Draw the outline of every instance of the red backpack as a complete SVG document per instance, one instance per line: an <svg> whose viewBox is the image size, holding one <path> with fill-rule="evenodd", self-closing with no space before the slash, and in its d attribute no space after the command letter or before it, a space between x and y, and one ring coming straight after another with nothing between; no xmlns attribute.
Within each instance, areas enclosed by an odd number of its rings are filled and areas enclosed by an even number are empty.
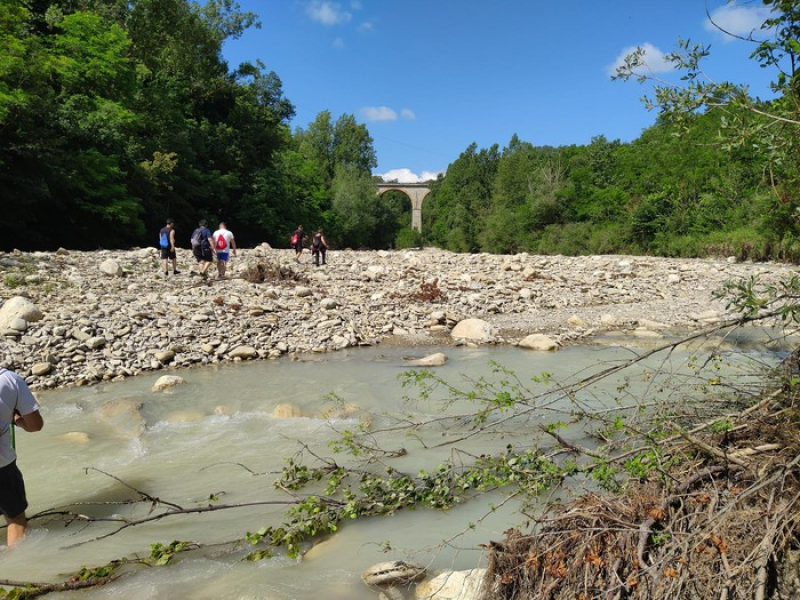
<svg viewBox="0 0 800 600"><path fill-rule="evenodd" d="M220 234L221 235L217 238L216 245L216 249L219 250L225 250L227 247L227 241L224 235Z"/></svg>

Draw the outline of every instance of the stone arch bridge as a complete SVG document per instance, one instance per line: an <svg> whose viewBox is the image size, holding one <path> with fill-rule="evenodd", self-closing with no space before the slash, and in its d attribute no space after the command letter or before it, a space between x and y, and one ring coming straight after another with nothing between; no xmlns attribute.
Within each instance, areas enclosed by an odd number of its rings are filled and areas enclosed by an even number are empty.
<svg viewBox="0 0 800 600"><path fill-rule="evenodd" d="M398 191L403 193L410 199L412 210L412 216L411 225L414 230L421 232L422 228L422 205L423 201L431 191L427 183L377 183L377 192L378 196L382 196L386 192L392 190Z"/></svg>

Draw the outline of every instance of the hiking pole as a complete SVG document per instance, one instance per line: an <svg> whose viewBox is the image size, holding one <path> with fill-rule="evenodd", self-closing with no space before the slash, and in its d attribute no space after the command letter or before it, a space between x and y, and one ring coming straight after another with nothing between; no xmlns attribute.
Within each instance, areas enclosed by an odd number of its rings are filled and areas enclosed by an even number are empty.
<svg viewBox="0 0 800 600"><path fill-rule="evenodd" d="M15 426L13 422L13 420L10 424L10 430L11 448L15 450Z"/></svg>

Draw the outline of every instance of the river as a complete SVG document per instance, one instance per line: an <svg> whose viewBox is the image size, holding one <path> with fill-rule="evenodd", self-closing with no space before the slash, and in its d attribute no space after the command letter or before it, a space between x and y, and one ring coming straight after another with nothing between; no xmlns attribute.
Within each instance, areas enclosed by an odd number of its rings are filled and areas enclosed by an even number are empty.
<svg viewBox="0 0 800 600"><path fill-rule="evenodd" d="M473 409L465 399L442 406L443 388L435 389L431 398L411 403L415 389L403 386L398 376L408 369L403 358L443 351L450 360L434 371L449 383L467 389L482 377L497 382L491 360L511 370L535 393L545 394L541 412L526 420L515 420L490 440L480 437L457 444L473 454L534 438L536 424L564 418L571 405L561 393L546 397L547 391L624 362L664 341L605 338L592 345L569 347L553 353L530 352L512 347L367 348L306 355L300 360L249 362L168 372L185 378L186 383L159 393L150 389L164 371L109 384L39 393L46 428L39 434L17 433L17 449L31 504L28 515L63 508L95 517L146 517L151 503L124 504L137 496L133 489L185 507L290 499L272 485L286 458L304 449L322 456L334 456L328 444L341 430L355 430L361 422L379 431L401 420L421 421L441 414L466 415ZM59 581L84 566L94 568L116 558L148 555L151 544L190 539L204 548L179 555L165 568L136 567L129 575L103 588L52 595L61 599L141 599L158 598L292 600L331 599L365 600L377 598L358 578L366 567L385 560L411 559L432 571L470 568L483 565L481 543L502 538L504 530L525 520L511 505L492 513L488 503L500 504L504 496L498 493L448 511L419 510L347 523L302 560L293 560L278 552L275 557L256 562L242 560L252 549L247 543L228 544L265 525L278 523L287 506L277 504L171 517L129 528L99 541L119 525L111 522L66 522L54 517L35 519L26 540L15 550L0 549L0 578L29 581ZM703 385L757 386L759 369L775 363L786 349L784 344L765 351L765 334L751 329L746 336L665 352L577 394L582 403L599 408L643 397L655 403L679 402ZM427 449L401 431L381 435L383 447L407 449L407 455L391 460L394 467L410 473L433 468L450 454L451 448L433 448L433 440L445 441L465 433L452 423L423 433ZM139 407L140 423L112 410L112 406ZM275 408L283 404L293 405L296 416L278 419ZM577 443L593 443L585 431L568 432ZM706 364L702 381L693 378L698 364Z"/></svg>

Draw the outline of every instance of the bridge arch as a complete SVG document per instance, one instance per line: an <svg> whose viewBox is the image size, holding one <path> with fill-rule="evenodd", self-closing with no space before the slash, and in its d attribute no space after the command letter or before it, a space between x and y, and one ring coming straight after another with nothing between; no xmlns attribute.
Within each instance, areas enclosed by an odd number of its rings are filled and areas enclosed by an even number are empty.
<svg viewBox="0 0 800 600"><path fill-rule="evenodd" d="M431 190L426 183L377 183L377 195L382 196L385 192L393 190L402 192L409 198L412 208L412 216L411 225L414 230L421 232L422 228L422 204L424 199L430 194Z"/></svg>

